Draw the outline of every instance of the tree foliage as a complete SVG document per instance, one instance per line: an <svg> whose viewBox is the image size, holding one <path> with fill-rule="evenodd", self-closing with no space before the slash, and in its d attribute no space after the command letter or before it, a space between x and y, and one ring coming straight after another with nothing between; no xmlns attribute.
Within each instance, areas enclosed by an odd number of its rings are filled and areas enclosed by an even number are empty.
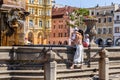
<svg viewBox="0 0 120 80"><path fill-rule="evenodd" d="M66 23L71 27L81 27L85 26L85 24L83 20L85 17L89 15L89 10L84 8L79 8L81 9L77 9L73 11L73 12L69 14L69 17L70 21Z"/></svg>

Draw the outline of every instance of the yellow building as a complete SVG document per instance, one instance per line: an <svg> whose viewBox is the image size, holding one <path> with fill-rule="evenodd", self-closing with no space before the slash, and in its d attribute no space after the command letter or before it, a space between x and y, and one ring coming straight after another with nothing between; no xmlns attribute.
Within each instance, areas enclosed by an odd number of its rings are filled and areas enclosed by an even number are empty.
<svg viewBox="0 0 120 80"><path fill-rule="evenodd" d="M51 16L52 4L52 0L26 0L26 10L31 13L30 14L27 18L26 20L25 35L26 33L25 39L26 39L33 44L48 44L49 32L50 32L51 24Z"/></svg>

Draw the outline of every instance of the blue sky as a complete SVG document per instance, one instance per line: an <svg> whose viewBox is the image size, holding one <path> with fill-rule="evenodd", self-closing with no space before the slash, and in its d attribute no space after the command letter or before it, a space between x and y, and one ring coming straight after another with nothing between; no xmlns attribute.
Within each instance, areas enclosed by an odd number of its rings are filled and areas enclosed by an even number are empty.
<svg viewBox="0 0 120 80"><path fill-rule="evenodd" d="M101 6L111 5L112 2L118 4L120 4L120 0L55 0L55 3L58 4L66 5L76 7L80 7L85 8L94 7L98 4Z"/></svg>

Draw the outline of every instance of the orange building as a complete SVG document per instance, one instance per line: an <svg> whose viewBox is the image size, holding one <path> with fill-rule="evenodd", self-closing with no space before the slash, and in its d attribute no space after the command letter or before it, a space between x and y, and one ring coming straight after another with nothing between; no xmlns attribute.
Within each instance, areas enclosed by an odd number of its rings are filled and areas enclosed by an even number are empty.
<svg viewBox="0 0 120 80"><path fill-rule="evenodd" d="M60 45L68 45L69 43L69 38L71 31L71 30L70 26L67 25L67 21L69 21L69 16L68 15L76 8L74 7L66 6L61 8L55 7L53 7L52 12L52 24L50 36L49 40L49 44Z"/></svg>

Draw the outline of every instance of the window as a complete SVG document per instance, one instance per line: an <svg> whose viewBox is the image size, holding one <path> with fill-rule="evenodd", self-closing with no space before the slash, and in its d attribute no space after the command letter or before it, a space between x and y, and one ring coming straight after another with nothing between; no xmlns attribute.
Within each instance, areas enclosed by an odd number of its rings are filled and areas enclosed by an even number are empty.
<svg viewBox="0 0 120 80"><path fill-rule="evenodd" d="M98 32L97 30L98 34L100 34L102 33L102 29L100 28L98 28Z"/></svg>
<svg viewBox="0 0 120 80"><path fill-rule="evenodd" d="M48 4L50 4L50 0L46 0L48 1Z"/></svg>
<svg viewBox="0 0 120 80"><path fill-rule="evenodd" d="M39 10L39 15L42 15L42 10Z"/></svg>
<svg viewBox="0 0 120 80"><path fill-rule="evenodd" d="M98 21L98 23L101 23L101 18L99 18Z"/></svg>
<svg viewBox="0 0 120 80"><path fill-rule="evenodd" d="M62 38L62 34L61 32L61 36Z"/></svg>
<svg viewBox="0 0 120 80"><path fill-rule="evenodd" d="M47 11L46 15L50 16L51 15L50 12L52 11L48 10Z"/></svg>
<svg viewBox="0 0 120 80"><path fill-rule="evenodd" d="M106 18L104 18L104 23L106 23Z"/></svg>
<svg viewBox="0 0 120 80"><path fill-rule="evenodd" d="M62 34L58 33L58 37L60 37L60 35Z"/></svg>
<svg viewBox="0 0 120 80"><path fill-rule="evenodd" d="M67 25L65 25L65 29L67 29Z"/></svg>
<svg viewBox="0 0 120 80"><path fill-rule="evenodd" d="M50 21L47 21L47 28L51 27L50 26Z"/></svg>
<svg viewBox="0 0 120 80"><path fill-rule="evenodd" d="M55 33L53 33L53 37L55 37Z"/></svg>
<svg viewBox="0 0 120 80"><path fill-rule="evenodd" d="M120 33L120 27L115 27L114 31L115 30L114 32L116 33Z"/></svg>
<svg viewBox="0 0 120 80"><path fill-rule="evenodd" d="M103 28L103 34L106 34L107 33L107 29L105 28Z"/></svg>
<svg viewBox="0 0 120 80"><path fill-rule="evenodd" d="M42 0L39 0L39 4L42 4Z"/></svg>
<svg viewBox="0 0 120 80"><path fill-rule="evenodd" d="M113 10L112 9L111 14L113 14Z"/></svg>
<svg viewBox="0 0 120 80"><path fill-rule="evenodd" d="M61 25L61 30L63 27L63 25Z"/></svg>
<svg viewBox="0 0 120 80"><path fill-rule="evenodd" d="M34 8L29 8L29 12L32 14L34 14Z"/></svg>
<svg viewBox="0 0 120 80"><path fill-rule="evenodd" d="M64 37L67 37L67 33L66 32Z"/></svg>
<svg viewBox="0 0 120 80"><path fill-rule="evenodd" d="M117 20L119 20L119 16L117 14L116 19Z"/></svg>
<svg viewBox="0 0 120 80"><path fill-rule="evenodd" d="M92 10L91 15L94 15L94 12Z"/></svg>
<svg viewBox="0 0 120 80"><path fill-rule="evenodd" d="M29 3L32 4L34 3L34 0L29 0Z"/></svg>
<svg viewBox="0 0 120 80"><path fill-rule="evenodd" d="M32 14L32 9L30 7L28 11L31 13L29 14Z"/></svg>
<svg viewBox="0 0 120 80"><path fill-rule="evenodd" d="M99 15L99 13L98 11L96 15Z"/></svg>
<svg viewBox="0 0 120 80"><path fill-rule="evenodd" d="M39 27L42 27L42 21L40 19L39 23Z"/></svg>
<svg viewBox="0 0 120 80"><path fill-rule="evenodd" d="M33 20L29 20L29 26L32 27L33 27Z"/></svg>
<svg viewBox="0 0 120 80"><path fill-rule="evenodd" d="M55 41L53 41L53 44L55 44Z"/></svg>
<svg viewBox="0 0 120 80"><path fill-rule="evenodd" d="M60 26L59 24L59 30L60 28L61 24Z"/></svg>
<svg viewBox="0 0 120 80"><path fill-rule="evenodd" d="M53 28L54 30L55 28L55 24Z"/></svg>
<svg viewBox="0 0 120 80"><path fill-rule="evenodd" d="M112 22L112 18L110 16L108 19L108 22Z"/></svg>
<svg viewBox="0 0 120 80"><path fill-rule="evenodd" d="M34 9L32 7L32 14L34 14Z"/></svg>
<svg viewBox="0 0 120 80"><path fill-rule="evenodd" d="M112 34L112 28L109 28L108 31L109 34Z"/></svg>

